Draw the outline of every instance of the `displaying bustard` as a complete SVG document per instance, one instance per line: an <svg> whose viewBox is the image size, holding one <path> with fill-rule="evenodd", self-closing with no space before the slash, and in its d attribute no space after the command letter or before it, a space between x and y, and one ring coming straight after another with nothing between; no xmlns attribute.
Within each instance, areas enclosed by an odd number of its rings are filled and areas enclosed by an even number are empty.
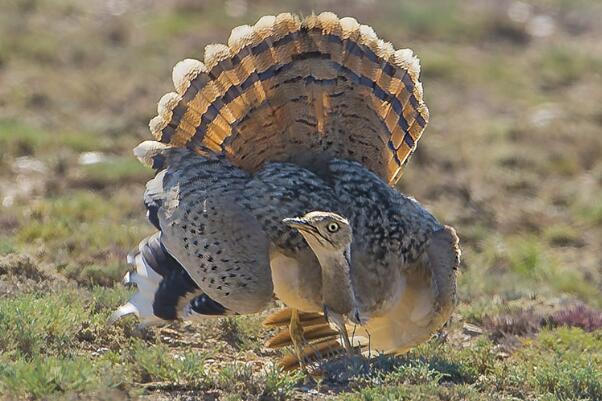
<svg viewBox="0 0 602 401"><path fill-rule="evenodd" d="M204 62L188 59L177 64L172 74L176 91L162 97L150 127L156 141L145 141L133 151L139 159L155 169L157 174L147 185L145 200L149 219L159 231L143 241L129 260L136 270L124 278L139 287L132 299L113 314L112 320L133 312L146 324L175 319L191 319L262 311L274 294L293 310L281 311L266 319L266 325L291 324L297 358L307 352L302 343L331 336L319 314L325 310L343 332L347 323L359 323L369 329L372 343L380 337L382 351L398 352L425 340L448 319L453 306L458 249L455 236L417 203L393 190L428 121L428 111L423 102L418 60L409 49L395 50L392 45L379 39L370 27L328 12L300 19L290 14L263 17L254 25L234 28L227 45L206 46ZM320 264L322 255L287 220L313 211L334 213L348 223L353 233L350 247L349 276L356 309L351 314L329 300L329 275Z"/></svg>
<svg viewBox="0 0 602 401"><path fill-rule="evenodd" d="M455 302L455 272L459 259L458 239L451 227L438 226L428 234L424 243L424 250L417 259L405 265L392 266L400 271L380 273L385 280L373 281L366 285L361 284L373 271L373 265L353 263L354 253L363 248L361 244L352 246L354 239L350 222L336 213L313 211L300 218L285 219L286 223L300 232L316 255L321 265L324 314L327 320L338 328L338 332L331 330L327 322L314 320L292 330L285 330L270 339L268 345L276 348L291 344L295 346L296 355L282 359L284 367L289 368L316 357L318 353L335 352L340 349L341 341L336 339L338 333L346 350L352 350L351 341L370 356L371 351L398 354L426 340L448 320ZM265 319L270 325L276 325L288 311L280 311ZM384 307L373 299L380 299L391 306ZM348 331L353 331L354 337L349 341ZM418 207L414 212L427 213ZM308 330L308 338L304 338L304 330ZM312 340L309 345L305 340Z"/></svg>

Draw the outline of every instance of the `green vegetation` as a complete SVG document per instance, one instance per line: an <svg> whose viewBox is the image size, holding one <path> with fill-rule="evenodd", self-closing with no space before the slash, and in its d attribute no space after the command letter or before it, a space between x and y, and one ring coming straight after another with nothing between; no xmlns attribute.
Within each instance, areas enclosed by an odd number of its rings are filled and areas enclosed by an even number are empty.
<svg viewBox="0 0 602 401"><path fill-rule="evenodd" d="M42 156L50 151L55 153L62 149L68 149L74 152L99 151L110 149L110 143L107 139L99 138L94 135L74 131L58 132L51 133L45 130L31 126L24 125L13 120L0 120L0 146L4 150L3 154L7 155L20 156L33 155Z"/></svg>
<svg viewBox="0 0 602 401"><path fill-rule="evenodd" d="M159 335L136 328L132 318L116 327L105 324L109 314L128 297L128 292L121 288L113 289L94 287L88 290L75 287L46 294L34 292L0 302L0 329L4 334L0 340L0 349L6 350L0 357L0 389L7 395L40 398L85 392L118 389L125 393L137 393L137 387L205 391L221 391L229 395L244 397L248 394L271 399L286 399L301 376L297 373L286 374L273 367L261 372L244 363L228 362L219 369L208 369L207 360L218 357L220 349L198 349L204 345L201 340L188 344L190 348L179 343L169 344L175 332L168 330ZM242 318L241 322L231 323L251 331L250 320ZM241 341L251 344L245 334L239 334ZM256 318L253 330L258 331L260 324Z"/></svg>
<svg viewBox="0 0 602 401"><path fill-rule="evenodd" d="M602 10L595 0L531 0L526 2L396 1L381 2L229 1L169 0L155 3L18 0L0 4L0 367L0 400L124 399L163 400L207 399L236 400L336 399L341 400L534 400L557 401L602 399L602 258L602 135L600 52ZM262 315L141 329L133 317L107 327L107 318L132 292L118 284L126 270L125 256L154 228L146 222L141 200L145 182L153 173L132 157L131 148L150 136L146 124L155 113L156 101L172 88L170 70L177 61L190 57L201 58L205 44L228 41L229 29L281 11L320 12L326 7L370 25L397 47L411 47L420 58L426 99L432 119L399 187L425 204L442 221L457 228L462 242L463 262L459 278L459 304L446 334L400 357L380 357L370 362L352 357L327 365L322 376L311 379L301 372L285 373L273 366L280 353L262 347L270 333L261 327Z"/></svg>

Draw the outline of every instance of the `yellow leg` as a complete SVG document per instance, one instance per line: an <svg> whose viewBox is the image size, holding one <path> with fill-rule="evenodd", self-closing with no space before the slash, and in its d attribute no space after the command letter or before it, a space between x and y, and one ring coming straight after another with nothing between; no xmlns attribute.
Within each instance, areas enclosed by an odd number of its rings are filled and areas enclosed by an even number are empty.
<svg viewBox="0 0 602 401"><path fill-rule="evenodd" d="M305 362L303 353L305 342L304 335L303 337L304 332L303 328L299 319L298 310L296 309L291 309L291 317L289 327L289 331L295 352L299 361L299 363L302 369L305 369Z"/></svg>

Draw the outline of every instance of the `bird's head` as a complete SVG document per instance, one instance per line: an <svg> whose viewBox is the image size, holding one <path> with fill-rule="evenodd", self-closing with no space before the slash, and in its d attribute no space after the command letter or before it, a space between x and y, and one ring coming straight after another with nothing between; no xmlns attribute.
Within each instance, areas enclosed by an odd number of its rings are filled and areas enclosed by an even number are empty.
<svg viewBox="0 0 602 401"><path fill-rule="evenodd" d="M348 249L352 241L352 230L349 221L345 218L335 213L319 211L312 211L301 217L290 218L286 218L282 221L289 226L298 230L316 254L323 252L335 252L339 251L344 252Z"/></svg>

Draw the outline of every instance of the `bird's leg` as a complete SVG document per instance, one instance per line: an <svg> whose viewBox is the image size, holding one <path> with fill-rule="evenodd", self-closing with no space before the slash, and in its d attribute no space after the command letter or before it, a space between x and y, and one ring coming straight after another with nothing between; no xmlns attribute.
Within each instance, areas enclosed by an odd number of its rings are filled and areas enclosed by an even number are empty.
<svg viewBox="0 0 602 401"><path fill-rule="evenodd" d="M348 334L344 320L344 317L340 314L334 312L329 308L325 304L324 309L324 313L328 321L330 321L335 324L342 338L344 347L349 355L353 350Z"/></svg>
<svg viewBox="0 0 602 401"><path fill-rule="evenodd" d="M298 310L293 308L291 310L291 317L289 327L289 331L293 346L295 352L299 361L300 366L304 371L306 368L305 364L304 351L305 339L303 335L304 331L299 318Z"/></svg>
<svg viewBox="0 0 602 401"><path fill-rule="evenodd" d="M371 358L371 336L369 331L367 329L366 331L368 338L368 358Z"/></svg>

